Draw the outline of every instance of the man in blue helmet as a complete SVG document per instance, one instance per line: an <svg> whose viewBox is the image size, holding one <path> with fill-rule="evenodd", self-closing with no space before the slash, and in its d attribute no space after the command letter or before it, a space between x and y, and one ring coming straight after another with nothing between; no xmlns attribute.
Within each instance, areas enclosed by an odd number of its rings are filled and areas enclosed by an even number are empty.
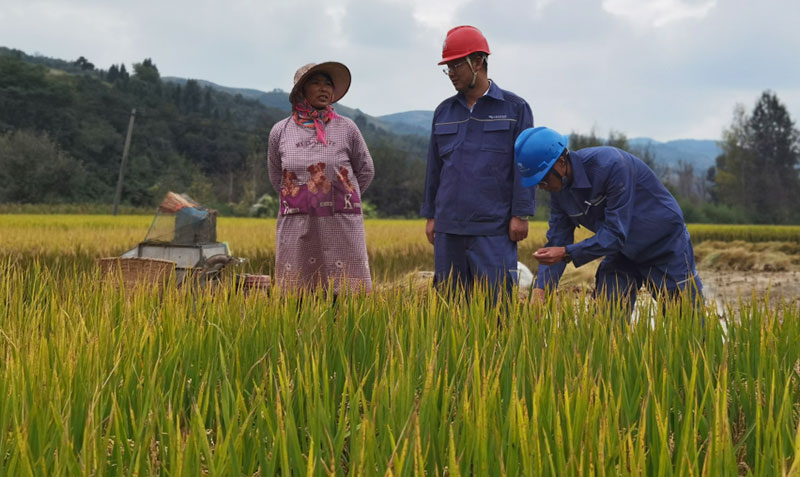
<svg viewBox="0 0 800 477"><path fill-rule="evenodd" d="M679 206L674 198L645 163L630 153L608 146L594 147L573 151L567 150L567 138L549 128L539 127L524 130L515 142L515 157L526 187L538 187L551 193L551 213L546 246L536 251L534 256L540 265L532 293L532 300L542 299L546 290L556 287L567 263L571 262L577 267L600 257L604 257L597 271L595 292L610 299L625 298L627 306L633 307L640 286L645 285L654 293L665 291L672 297L678 297L682 291L691 299L701 298L702 285L696 269L692 243ZM596 233L588 239L574 244L574 229L580 225Z"/></svg>
<svg viewBox="0 0 800 477"><path fill-rule="evenodd" d="M442 284L452 276L453 291L464 287L468 292L475 281L484 281L496 292L504 287L509 292L517 279L517 242L526 238L528 230L527 218L534 213L533 193L521 185L520 174L515 166L513 153L514 141L521 131L533 125L531 107L521 98L497 86L487 75L489 48L486 39L476 27L460 26L448 31L439 65L446 65L445 72L457 93L440 104L434 113L428 157L424 198L420 213L426 219L426 237L434 245L435 281Z"/></svg>

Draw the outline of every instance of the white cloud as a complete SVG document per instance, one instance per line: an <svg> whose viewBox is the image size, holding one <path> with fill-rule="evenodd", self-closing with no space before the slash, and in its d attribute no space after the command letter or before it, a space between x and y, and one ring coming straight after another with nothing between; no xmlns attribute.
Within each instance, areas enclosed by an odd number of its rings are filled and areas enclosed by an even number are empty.
<svg viewBox="0 0 800 477"><path fill-rule="evenodd" d="M414 19L424 27L440 32L445 32L455 26L454 17L455 12L465 4L468 3L467 0L451 0L435 2L427 0L415 0L412 4L412 10Z"/></svg>
<svg viewBox="0 0 800 477"><path fill-rule="evenodd" d="M716 6L716 0L707 0L699 4L695 4L681 0L603 0L602 5L605 10L612 14L620 16L638 26L662 27L670 23L686 19L702 19L706 17L710 10Z"/></svg>
<svg viewBox="0 0 800 477"><path fill-rule="evenodd" d="M737 101L751 108L763 90L772 89L787 106L794 120L800 120L800 64L795 57L800 45L795 19L800 17L800 3L795 0L725 0L505 0L491 4L476 0L332 0L322 3L310 0L141 0L137 2L110 2L103 0L3 0L0 9L0 45L68 60L84 56L102 69L120 61L130 65L150 56L164 75L205 79L222 85L263 89L290 88L295 69L304 63L328 60L344 61L353 73L353 84L344 104L376 115L416 109L431 110L454 90L437 66L445 33L455 25L472 24L481 29L491 45L490 74L499 84L529 100L538 123L575 131L615 129L631 136L647 136L662 140L680 137L717 138L730 121Z"/></svg>

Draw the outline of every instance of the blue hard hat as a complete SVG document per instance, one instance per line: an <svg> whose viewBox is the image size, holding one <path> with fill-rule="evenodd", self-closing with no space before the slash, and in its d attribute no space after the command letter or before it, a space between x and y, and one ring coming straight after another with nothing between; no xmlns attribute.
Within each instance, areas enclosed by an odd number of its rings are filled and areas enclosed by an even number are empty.
<svg viewBox="0 0 800 477"><path fill-rule="evenodd" d="M547 127L527 128L520 133L515 142L515 161L522 176L522 186L527 187L536 187L550 170L567 147L568 138Z"/></svg>

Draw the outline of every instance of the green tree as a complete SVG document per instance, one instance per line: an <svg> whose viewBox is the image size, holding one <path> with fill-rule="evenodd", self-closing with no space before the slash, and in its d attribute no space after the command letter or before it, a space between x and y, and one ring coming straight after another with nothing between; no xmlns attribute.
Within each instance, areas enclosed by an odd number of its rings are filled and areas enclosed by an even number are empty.
<svg viewBox="0 0 800 477"><path fill-rule="evenodd" d="M112 64L108 71L106 75L106 79L109 83L113 83L115 81L120 78L120 74L119 69L116 64Z"/></svg>
<svg viewBox="0 0 800 477"><path fill-rule="evenodd" d="M214 108L214 104L212 92L210 86L205 86L204 91L202 106L202 112L204 116L209 117L211 116Z"/></svg>
<svg viewBox="0 0 800 477"><path fill-rule="evenodd" d="M46 131L51 145L62 153L52 164L66 170L63 163L71 164L76 173L50 187L41 174L32 181L28 180L37 167L24 170L17 162L1 173L7 179L19 174L26 194L5 187L3 197L39 202L81 200L109 203L114 192L131 110L136 107L136 117L125 174L122 199L127 204L150 205L168 189L189 190L203 202L237 212L229 203L243 210L271 188L266 178L266 137L273 125L286 116L286 112L268 107L256 100L206 87L200 88L161 81L157 68L149 58L134 66L135 75L130 78L124 64L113 65L108 71L83 69L73 61L27 55L22 52L0 47L0 133L19 130ZM362 112L363 134L375 159L377 174L375 181L366 194L382 215L417 216L422 195L427 138L400 135L375 127ZM68 186L73 178L82 184L79 188ZM192 108L186 108L187 87ZM50 153L39 157L55 157Z"/></svg>
<svg viewBox="0 0 800 477"><path fill-rule="evenodd" d="M200 204L212 204L216 202L216 198L213 185L208 178L198 171L196 171L192 174L191 183L186 192L191 197Z"/></svg>
<svg viewBox="0 0 800 477"><path fill-rule="evenodd" d="M714 174L714 196L719 202L745 211L750 221L757 223L786 223L798 221L797 203L800 199L800 174L797 169L800 164L800 135L786 109L773 92L764 91L749 116L741 105L736 107L731 127L724 131L721 146L723 153L717 158Z"/></svg>
<svg viewBox="0 0 800 477"><path fill-rule="evenodd" d="M278 214L280 203L279 199L273 195L268 194L264 194L253 204L249 208L248 215L256 217L276 217Z"/></svg>
<svg viewBox="0 0 800 477"><path fill-rule="evenodd" d="M19 130L0 137L0 202L33 203L45 202L47 203L84 200L83 194L86 178L86 173L82 163L64 152L45 134Z"/></svg>
<svg viewBox="0 0 800 477"><path fill-rule="evenodd" d="M52 131L54 137L69 133L75 126L74 117L64 109L72 104L73 96L69 79L63 76L57 77L49 76L46 67L30 64L12 56L0 56L0 131L14 129L26 129Z"/></svg>
<svg viewBox="0 0 800 477"><path fill-rule="evenodd" d="M734 116L730 127L724 131L720 146L723 152L715 161L715 166L710 176L714 183L713 196L718 203L722 203L737 207L746 205L748 195L744 192L752 189L749 183L751 166L755 161L748 146L747 113L742 105L737 105L734 109Z"/></svg>
<svg viewBox="0 0 800 477"><path fill-rule="evenodd" d="M183 99L184 111L192 112L196 112L200 109L201 97L201 90L196 80L191 79L186 82L183 92Z"/></svg>
<svg viewBox="0 0 800 477"><path fill-rule="evenodd" d="M604 139L597 136L596 132L593 128L588 135L573 132L569 135L568 142L568 146L570 150L577 150L589 147L602 146L612 146L624 150L628 150L629 146L626 135L618 131L610 130L608 138Z"/></svg>
<svg viewBox="0 0 800 477"><path fill-rule="evenodd" d="M421 203L424 186L425 162L408 157L408 153L399 148L393 147L385 141L377 141L369 145L369 149L374 162L375 172L374 180L365 193L363 198L375 206L381 215L390 216L417 216Z"/></svg>
<svg viewBox="0 0 800 477"><path fill-rule="evenodd" d="M149 57L141 63L133 64L135 75L139 80L149 83L160 83L160 75L156 66Z"/></svg>
<svg viewBox="0 0 800 477"><path fill-rule="evenodd" d="M92 63L84 57L80 56L74 63L74 65L78 66L81 70L92 71L95 67L93 63Z"/></svg>

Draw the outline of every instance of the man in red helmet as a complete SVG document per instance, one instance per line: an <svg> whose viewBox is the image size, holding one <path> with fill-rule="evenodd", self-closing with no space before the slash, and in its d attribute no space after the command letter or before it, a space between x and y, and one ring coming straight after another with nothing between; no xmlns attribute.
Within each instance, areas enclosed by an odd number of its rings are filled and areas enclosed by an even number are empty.
<svg viewBox="0 0 800 477"><path fill-rule="evenodd" d="M434 246L436 283L442 283L452 275L453 290L464 287L468 292L475 280L484 281L497 292L503 285L509 293L517 280L517 243L527 237L528 229L527 218L535 213L534 193L521 186L520 173L514 162L514 142L519 133L534 124L530 106L520 97L499 87L487 77L489 46L481 32L473 26L459 26L449 31L445 40L440 65L446 65L444 71L458 93L444 101L435 110L429 147L425 190L420 215L427 218L426 236Z"/></svg>

